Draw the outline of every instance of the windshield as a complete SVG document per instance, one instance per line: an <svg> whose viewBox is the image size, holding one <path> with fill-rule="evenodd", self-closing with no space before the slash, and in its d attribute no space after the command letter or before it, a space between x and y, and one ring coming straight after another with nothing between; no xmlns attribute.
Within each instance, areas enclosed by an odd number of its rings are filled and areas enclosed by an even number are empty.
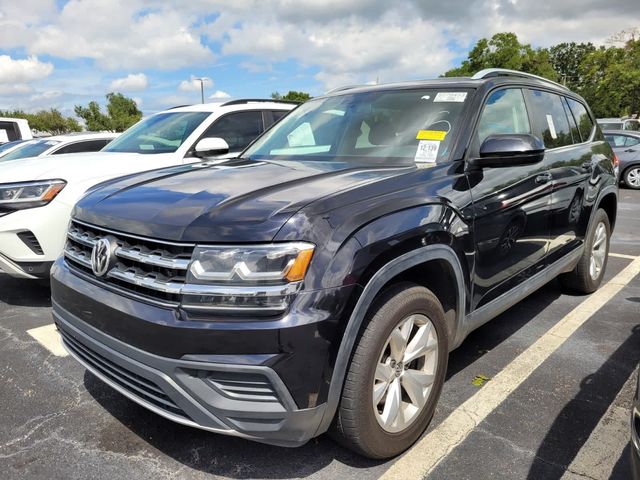
<svg viewBox="0 0 640 480"><path fill-rule="evenodd" d="M174 153L200 124L212 113L208 112L168 112L150 116L127 130L121 135L106 146L102 151L111 152L124 152L148 154L167 153Z"/></svg>
<svg viewBox="0 0 640 480"><path fill-rule="evenodd" d="M0 161L5 161L38 156L47 150L60 143L59 141L51 140L37 140L35 141L30 141L1 157L0 156Z"/></svg>
<svg viewBox="0 0 640 480"><path fill-rule="evenodd" d="M244 152L243 158L305 161L322 160L348 161L355 160L371 163L398 163L419 162L432 163L444 160L449 157L452 138L455 134L462 109L466 101L469 91L456 89L418 89L412 90L377 91L342 95L308 101L296 109L260 138Z"/></svg>

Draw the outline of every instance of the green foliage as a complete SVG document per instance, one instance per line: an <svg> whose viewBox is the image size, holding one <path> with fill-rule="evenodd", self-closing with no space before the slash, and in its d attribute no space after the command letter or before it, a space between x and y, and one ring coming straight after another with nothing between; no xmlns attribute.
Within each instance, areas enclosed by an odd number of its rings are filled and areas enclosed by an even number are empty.
<svg viewBox="0 0 640 480"><path fill-rule="evenodd" d="M312 98L310 94L300 91L289 91L286 95L282 95L277 91L273 93L272 92L271 97L276 100L293 101L300 102L304 102Z"/></svg>
<svg viewBox="0 0 640 480"><path fill-rule="evenodd" d="M106 95L107 103L107 114L103 113L98 103L92 100L86 107L78 105L73 108L77 116L83 119L88 130L93 131L111 131L122 132L138 121L142 118L142 113L138 108L134 100L119 93L110 93Z"/></svg>
<svg viewBox="0 0 640 480"><path fill-rule="evenodd" d="M73 118L62 115L60 111L53 108L49 110L43 110L33 113L27 113L21 110L7 111L0 111L0 116L7 117L26 119L29 123L30 128L35 131L55 135L81 131L81 125Z"/></svg>
<svg viewBox="0 0 640 480"><path fill-rule="evenodd" d="M623 47L613 46L596 48L592 43L561 43L546 49L535 49L527 44L521 44L514 33L505 32L496 34L490 39L484 38L478 41L460 67L447 71L444 76L470 76L484 68L504 68L518 70L542 76L562 83L585 98L591 107L596 117L616 117L640 113L640 41L633 36L619 34L626 42Z"/></svg>
<svg viewBox="0 0 640 480"><path fill-rule="evenodd" d="M445 73L446 77L461 76L471 76L484 68L503 68L523 71L545 77L553 80L557 80L557 75L551 63L549 52L543 49L534 49L528 44L521 44L514 33L507 32L495 34L490 40L484 38L479 40L473 49L469 52L467 60L463 61L462 65Z"/></svg>

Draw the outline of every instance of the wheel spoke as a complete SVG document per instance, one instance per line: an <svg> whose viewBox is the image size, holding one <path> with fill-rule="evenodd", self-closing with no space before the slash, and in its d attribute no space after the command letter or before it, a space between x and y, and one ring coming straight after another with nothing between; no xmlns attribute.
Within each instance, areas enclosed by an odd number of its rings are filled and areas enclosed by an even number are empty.
<svg viewBox="0 0 640 480"><path fill-rule="evenodd" d="M426 402L427 387L433 384L434 379L434 375L414 370L407 370L402 377L402 385L412 402L416 407L421 408Z"/></svg>
<svg viewBox="0 0 640 480"><path fill-rule="evenodd" d="M437 348L437 340L434 339L432 333L432 327L430 322L425 325L419 327L417 331L409 343L402 359L403 363L407 364L423 355L430 350Z"/></svg>
<svg viewBox="0 0 640 480"><path fill-rule="evenodd" d="M401 404L401 387L399 379L396 378L389 386L386 396L384 407L382 414L382 418L384 425L388 427L392 425L398 416Z"/></svg>
<svg viewBox="0 0 640 480"><path fill-rule="evenodd" d="M378 363L376 367L375 376L375 380L388 383L391 379L393 375L393 370L390 366L385 363Z"/></svg>
<svg viewBox="0 0 640 480"><path fill-rule="evenodd" d="M390 336L389 341L389 345L391 352L391 356L394 360L401 359L403 354L406 347L406 339L402 335L400 328L398 327L393 330Z"/></svg>
<svg viewBox="0 0 640 480"><path fill-rule="evenodd" d="M384 396L387 391L389 384L388 382L381 382L374 385L373 394L373 404L376 409L378 405L382 400Z"/></svg>

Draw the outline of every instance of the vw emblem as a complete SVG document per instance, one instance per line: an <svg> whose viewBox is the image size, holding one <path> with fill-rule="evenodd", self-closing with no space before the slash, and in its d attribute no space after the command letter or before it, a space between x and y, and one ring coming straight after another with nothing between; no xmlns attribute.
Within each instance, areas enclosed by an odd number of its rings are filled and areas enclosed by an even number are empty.
<svg viewBox="0 0 640 480"><path fill-rule="evenodd" d="M114 251L117 244L108 237L103 237L94 244L91 255L91 267L94 274L99 277L103 276L111 269L114 258Z"/></svg>

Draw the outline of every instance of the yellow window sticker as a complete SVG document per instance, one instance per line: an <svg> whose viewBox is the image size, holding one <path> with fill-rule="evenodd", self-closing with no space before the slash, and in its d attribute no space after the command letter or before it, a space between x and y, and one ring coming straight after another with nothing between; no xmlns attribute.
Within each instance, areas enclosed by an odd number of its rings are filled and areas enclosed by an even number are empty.
<svg viewBox="0 0 640 480"><path fill-rule="evenodd" d="M417 134L416 139L420 140L443 141L448 133L444 131L431 130L419 130Z"/></svg>

